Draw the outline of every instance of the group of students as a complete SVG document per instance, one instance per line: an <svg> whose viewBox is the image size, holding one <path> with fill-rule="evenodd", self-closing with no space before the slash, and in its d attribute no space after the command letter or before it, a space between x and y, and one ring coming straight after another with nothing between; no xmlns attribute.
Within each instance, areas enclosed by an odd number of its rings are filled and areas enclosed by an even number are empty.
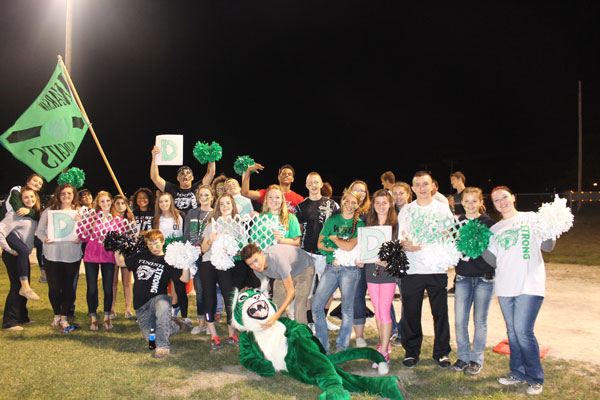
<svg viewBox="0 0 600 400"><path fill-rule="evenodd" d="M552 250L554 242L542 242L530 232L532 213L517 212L513 193L505 186L494 188L490 198L502 218L496 225L486 213L481 189L465 186L465 176L458 171L449 178L457 194L439 201L431 174L419 170L410 184L396 181L392 172L382 174L382 188L370 196L366 181L354 180L343 193L340 205L322 193L323 181L315 171L306 177L307 199L291 190L295 169L288 164L279 168L278 183L261 190L250 190L250 175L264 167L256 163L243 172L241 186L236 179L215 176L215 163L209 163L204 179L195 183L192 170L185 166L178 169L176 185L161 178L154 158L161 150L153 147L150 177L159 190L157 195L146 187L135 191L130 200L101 191L95 197L68 184L58 185L48 206L41 214L38 192L44 183L40 176L30 176L25 186L12 189L0 227L0 243L11 284L4 311L3 329L18 330L29 321L25 301L38 297L28 285L29 261L34 235L43 242L42 251L54 316L52 325L67 332L72 328L67 317L72 314L80 260L84 257L90 330L99 330L97 273L102 273L104 294L103 330L111 331L118 272L122 275L126 304L126 318L132 318L134 308L143 337L149 338L151 328L156 330L156 357L169 355L169 335L182 329L191 330L185 284L193 277L196 292L198 325L192 332L208 331L212 350L224 348L216 330L218 291L222 292L228 324L227 342L233 345L240 343L231 322L231 296L235 288L264 286L270 278L275 302L279 307L276 317L264 322L267 327L288 311L298 322L310 324L325 350L330 353L327 313L335 290L341 293L341 323L336 341L336 352L348 347L354 329L357 347L365 347L364 328L367 313L366 291L372 302L379 335L378 351L388 360L392 344L399 341L406 351L402 364L410 369L419 362L422 341L421 312L425 290L431 306L435 333L433 355L439 366L475 375L482 371L487 332L486 321L492 293L497 295L507 327L511 350L510 375L499 380L505 386L527 381L529 394L541 394L544 377L533 327L544 296L545 273L541 250ZM106 250L101 241L83 236L72 242L53 242L47 238L47 210L78 209L83 206L97 210L96 218L135 220L148 248L130 259ZM481 258L461 260L456 266L423 261L432 247L426 243L413 243L407 235L416 219L434 221L446 218L476 220L488 226L495 235ZM356 261L358 228L365 226L389 226L407 254L409 265L407 275L400 280L388 274L385 262L361 264ZM278 219L278 226L260 230L272 245L264 248L254 243L244 244L227 221L258 214ZM164 262L165 245L176 240L189 241L200 253L194 277ZM452 365L448 357L451 351L448 315L447 269L456 267L455 296L456 330L458 349L456 362ZM223 260L223 241L234 240L240 252ZM393 301L397 285L401 291L402 306L400 322L396 322ZM467 331L470 308L474 308L475 335L472 345ZM172 299L166 296L169 282L173 282ZM134 273L135 283L131 293L130 270Z"/></svg>

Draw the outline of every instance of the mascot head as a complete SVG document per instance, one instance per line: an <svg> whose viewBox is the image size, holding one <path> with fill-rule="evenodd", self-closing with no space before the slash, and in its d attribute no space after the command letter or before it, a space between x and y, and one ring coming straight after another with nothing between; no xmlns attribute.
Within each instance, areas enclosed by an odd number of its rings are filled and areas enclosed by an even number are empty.
<svg viewBox="0 0 600 400"><path fill-rule="evenodd" d="M241 331L258 331L263 329L263 324L268 317L276 313L277 309L276 305L258 289L248 289L240 292L236 289L233 296L232 306L233 312L232 326Z"/></svg>

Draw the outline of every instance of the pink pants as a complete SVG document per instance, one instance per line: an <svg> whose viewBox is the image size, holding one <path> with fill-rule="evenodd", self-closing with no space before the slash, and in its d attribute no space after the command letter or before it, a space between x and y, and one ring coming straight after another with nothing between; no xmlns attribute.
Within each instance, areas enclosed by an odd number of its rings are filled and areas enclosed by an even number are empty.
<svg viewBox="0 0 600 400"><path fill-rule="evenodd" d="M380 284L372 283L367 283L367 286L370 298L374 308L375 317L380 323L385 324L392 323L391 314L391 308L395 293L396 283L384 283Z"/></svg>

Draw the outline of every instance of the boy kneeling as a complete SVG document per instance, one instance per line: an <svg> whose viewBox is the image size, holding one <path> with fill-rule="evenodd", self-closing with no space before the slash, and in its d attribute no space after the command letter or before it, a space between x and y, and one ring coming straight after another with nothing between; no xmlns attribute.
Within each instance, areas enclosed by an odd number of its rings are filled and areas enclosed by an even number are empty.
<svg viewBox="0 0 600 400"><path fill-rule="evenodd" d="M181 330L189 330L191 327L183 321L173 317L171 313L171 302L167 295L167 287L169 282L175 274L175 268L165 262L163 248L165 240L163 234L158 230L150 230L144 236L145 243L149 251L142 251L125 260L126 265L129 270L134 272L135 282L133 288L133 298L138 324L144 339L148 340L150 330L155 328L156 344L155 357L163 357L169 354L169 336ZM182 272L180 280L187 283L190 279L189 269Z"/></svg>

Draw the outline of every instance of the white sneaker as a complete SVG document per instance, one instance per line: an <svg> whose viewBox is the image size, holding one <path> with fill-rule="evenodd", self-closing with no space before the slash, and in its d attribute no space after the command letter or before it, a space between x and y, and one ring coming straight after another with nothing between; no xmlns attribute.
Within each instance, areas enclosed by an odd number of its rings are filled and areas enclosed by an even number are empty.
<svg viewBox="0 0 600 400"><path fill-rule="evenodd" d="M528 384L527 390L527 394L532 395L538 395L542 393L543 389L543 385L541 384Z"/></svg>
<svg viewBox="0 0 600 400"><path fill-rule="evenodd" d="M362 348L367 346L367 343L365 339L363 338L357 338L356 341L356 347L358 348Z"/></svg>
<svg viewBox="0 0 600 400"><path fill-rule="evenodd" d="M332 321L327 320L327 327L329 331L334 331L334 332L339 330L340 328L336 325L331 322Z"/></svg>
<svg viewBox="0 0 600 400"><path fill-rule="evenodd" d="M499 378L498 381L499 383L503 385L510 386L522 383L524 382L520 380L511 375L507 375L509 376Z"/></svg>
<svg viewBox="0 0 600 400"><path fill-rule="evenodd" d="M194 327L191 331L192 336L193 335L196 335L206 331L207 330L207 326L206 325L202 327L198 326Z"/></svg>

